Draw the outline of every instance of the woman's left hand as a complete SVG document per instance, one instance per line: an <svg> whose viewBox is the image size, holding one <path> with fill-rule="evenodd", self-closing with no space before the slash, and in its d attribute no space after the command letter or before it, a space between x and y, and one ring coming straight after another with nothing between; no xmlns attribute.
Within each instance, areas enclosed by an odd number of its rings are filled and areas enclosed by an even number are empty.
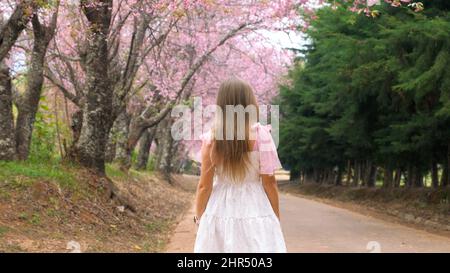
<svg viewBox="0 0 450 273"><path fill-rule="evenodd" d="M196 216L194 216L194 223L198 226L200 221L200 217Z"/></svg>

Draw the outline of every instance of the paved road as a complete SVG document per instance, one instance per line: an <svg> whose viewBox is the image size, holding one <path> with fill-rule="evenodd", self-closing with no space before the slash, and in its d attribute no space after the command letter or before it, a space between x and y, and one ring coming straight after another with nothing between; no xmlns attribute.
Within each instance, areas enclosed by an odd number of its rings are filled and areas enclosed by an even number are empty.
<svg viewBox="0 0 450 273"><path fill-rule="evenodd" d="M280 200L280 205L282 209L282 225L289 252L369 252L373 251L390 252L450 252L450 238L434 235L427 232L418 230L366 216L350 211L296 196L283 194Z"/></svg>
<svg viewBox="0 0 450 273"><path fill-rule="evenodd" d="M289 194L281 194L280 201L282 225L287 247L289 252L411 252L450 252L450 238L435 235L430 233L366 216L347 210ZM193 209L191 209L177 227L168 246L167 252L191 252L194 244L196 228L192 221Z"/></svg>

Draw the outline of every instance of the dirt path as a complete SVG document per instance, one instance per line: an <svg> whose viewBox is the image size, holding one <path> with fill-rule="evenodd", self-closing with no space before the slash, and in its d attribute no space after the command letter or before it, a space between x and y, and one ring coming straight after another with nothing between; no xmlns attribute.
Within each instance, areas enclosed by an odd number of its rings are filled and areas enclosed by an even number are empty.
<svg viewBox="0 0 450 273"><path fill-rule="evenodd" d="M436 235L397 224L374 218L344 209L288 194L281 194L280 201L283 229L287 246L289 252L411 252L450 252L450 238ZM168 252L192 252L195 239L196 227L192 221L193 209L191 209L177 227L167 249Z"/></svg>
<svg viewBox="0 0 450 273"><path fill-rule="evenodd" d="M193 249L195 241L197 227L193 221L194 213L194 206L192 206L190 210L186 213L180 222L177 226L171 238L166 250L168 252L179 252L183 253L188 252L193 252Z"/></svg>

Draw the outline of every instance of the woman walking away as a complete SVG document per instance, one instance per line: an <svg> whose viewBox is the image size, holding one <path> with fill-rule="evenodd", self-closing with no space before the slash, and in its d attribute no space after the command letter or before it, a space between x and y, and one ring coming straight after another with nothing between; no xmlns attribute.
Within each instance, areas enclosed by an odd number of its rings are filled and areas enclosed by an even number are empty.
<svg viewBox="0 0 450 273"><path fill-rule="evenodd" d="M271 128L260 124L256 118L252 118L251 111L245 111L240 115L234 112L230 117L227 113L229 106L233 106L237 111L245 109L258 109L257 102L251 87L246 83L238 79L229 79L221 84L217 98L216 104L221 111L216 111L216 119L212 131L203 137L201 154L202 158L201 175L196 194L196 213L195 220L199 226L193 252L287 252L280 224L279 201L277 185L274 174L275 170L281 168L275 145L270 132ZM240 123L244 127L238 129ZM234 118L234 122L229 121Z"/></svg>

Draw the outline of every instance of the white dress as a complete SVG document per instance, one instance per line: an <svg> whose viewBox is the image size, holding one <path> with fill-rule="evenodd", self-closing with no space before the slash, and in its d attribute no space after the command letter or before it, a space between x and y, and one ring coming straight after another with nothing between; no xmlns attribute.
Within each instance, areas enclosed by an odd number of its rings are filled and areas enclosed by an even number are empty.
<svg viewBox="0 0 450 273"><path fill-rule="evenodd" d="M255 151L250 152L250 164L244 181L234 182L216 171L213 183L213 188L204 213L201 217L194 248L194 252L230 253L235 252L287 252L279 220L273 210L263 187L260 174L273 174L274 170L281 167L272 138L269 141L270 151L261 151L264 146L260 136L270 134L270 127L261 125L256 123L258 133Z"/></svg>

